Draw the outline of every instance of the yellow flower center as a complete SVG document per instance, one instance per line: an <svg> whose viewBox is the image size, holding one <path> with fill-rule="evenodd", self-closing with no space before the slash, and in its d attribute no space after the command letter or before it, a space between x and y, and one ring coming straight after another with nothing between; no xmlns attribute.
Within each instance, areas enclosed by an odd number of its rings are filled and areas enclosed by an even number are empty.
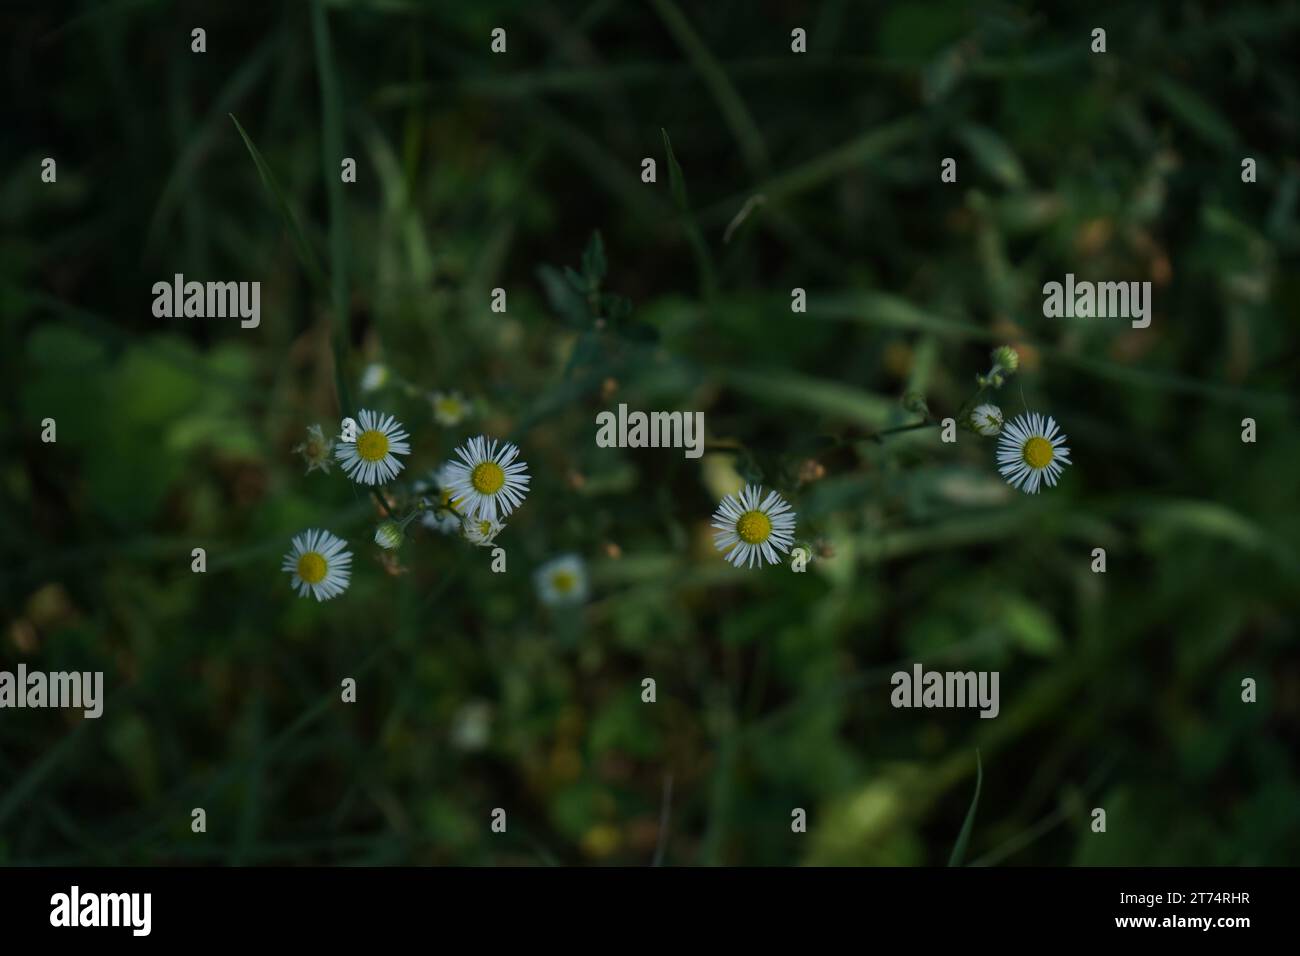
<svg viewBox="0 0 1300 956"><path fill-rule="evenodd" d="M356 447L358 455L367 462L376 462L381 460L388 454L389 444L387 437L382 431L372 429L361 433L356 440Z"/></svg>
<svg viewBox="0 0 1300 956"><path fill-rule="evenodd" d="M494 494L501 489L505 482L505 475L503 469L494 462L488 461L475 466L471 476L471 483L475 490L481 494L488 495Z"/></svg>
<svg viewBox="0 0 1300 956"><path fill-rule="evenodd" d="M297 571L300 578L308 584L316 584L322 581L327 574L328 566L323 556L316 552L307 552L300 556L297 565Z"/></svg>
<svg viewBox="0 0 1300 956"><path fill-rule="evenodd" d="M1025 444L1022 452L1024 460L1031 468L1038 469L1045 468L1054 459L1054 450L1052 444L1045 438L1036 436L1029 439Z"/></svg>
<svg viewBox="0 0 1300 956"><path fill-rule="evenodd" d="M736 526L736 532L743 542L750 544L756 544L764 542L770 536L772 528L771 521L766 514L758 510L752 510L742 515L738 520Z"/></svg>
<svg viewBox="0 0 1300 956"><path fill-rule="evenodd" d="M488 519L481 519L478 524L478 532L483 538L487 538L490 534L492 530L492 522Z"/></svg>
<svg viewBox="0 0 1300 956"><path fill-rule="evenodd" d="M577 577L573 572L567 571L557 571L552 576L552 585L555 590L562 594L567 594L573 591L577 583Z"/></svg>
<svg viewBox="0 0 1300 956"><path fill-rule="evenodd" d="M451 398L445 398L437 401L437 411L441 414L448 417L458 417L461 411L461 404L458 400Z"/></svg>

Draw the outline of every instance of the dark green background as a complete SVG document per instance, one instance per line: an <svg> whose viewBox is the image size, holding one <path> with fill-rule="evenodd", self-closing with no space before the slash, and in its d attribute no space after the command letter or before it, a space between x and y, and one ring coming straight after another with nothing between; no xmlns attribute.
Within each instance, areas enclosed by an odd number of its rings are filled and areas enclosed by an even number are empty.
<svg viewBox="0 0 1300 956"><path fill-rule="evenodd" d="M0 863L543 863L946 864L972 802L978 748L984 781L963 861L996 864L1282 864L1300 852L1297 500L1298 7L1293 3L940 4L599 2L47 3L5 7L0 339L0 666L104 671L109 691L102 720L55 711L0 711ZM518 440L534 477L530 496L503 536L510 570L492 575L486 551L420 531L405 544L396 576L377 562L374 503L339 474L307 476L291 450L314 422L332 429L368 361L384 360L404 382L365 402L397 415L413 433L410 478L480 431ZM1059 487L1030 499L999 482L991 441L924 428L875 442L872 433L919 420L900 399L916 392L938 418L955 413L1002 342L1019 346L1025 366L996 398L1005 411L1051 413L1069 436L1074 462ZM799 512L799 537L823 550L807 572L730 570L712 550L706 525L731 468L783 490ZM641 409L699 409L733 460L689 461L676 451L598 451L593 418L621 400ZM919 660L931 668L1000 670L1002 715L891 709L888 675ZM278 566L291 535L314 525L345 535L356 554L352 588L326 605L295 598ZM1154 322L1043 318L1041 286L1065 276L1154 282ZM153 282L186 278L262 282L262 325L151 316ZM581 611L552 612L537 601L531 571L566 550L588 560L594 593ZM477 404L472 422L441 429L418 392L458 388ZM598 230L608 264L596 299L565 285ZM457 744L467 707L491 713L485 748ZM276 185L264 182L229 113L263 156ZM757 193L766 198L724 242L729 221ZM958 159L959 183L939 183L940 159ZM357 158L358 183L337 181L342 156ZM508 834L489 833L491 808L508 809ZM790 314L793 286L809 290L808 314ZM494 26L508 29L508 54L488 52ZM808 809L809 833L790 833L791 808ZM509 290L508 314L487 309L495 286ZM1088 51L1094 26L1108 29L1108 53ZM57 184L39 182L42 157L58 160ZM1107 809L1107 833L1089 832L1090 808ZM358 678L358 703L338 701L345 676ZM790 53L792 28L808 30L808 54ZM1240 702L1241 678L1258 680L1258 703ZM208 833L190 833L190 810L207 809ZM208 549L208 573L190 573L194 546ZM1241 183L1242 157L1258 160L1258 183ZM644 676L657 678L658 703L640 703ZM190 53L192 27L207 29L207 53ZM44 417L57 419L57 445L39 441ZM1108 550L1107 573L1089 571L1093 547ZM639 180L644 156L657 159L658 183ZM1258 421L1258 443L1240 442L1244 417ZM810 457L826 476L798 481ZM670 827L658 828L671 776Z"/></svg>

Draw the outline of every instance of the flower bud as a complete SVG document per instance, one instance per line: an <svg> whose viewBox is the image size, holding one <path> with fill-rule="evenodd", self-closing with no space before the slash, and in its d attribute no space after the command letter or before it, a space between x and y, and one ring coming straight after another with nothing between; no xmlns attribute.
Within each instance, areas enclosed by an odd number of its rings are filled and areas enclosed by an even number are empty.
<svg viewBox="0 0 1300 956"><path fill-rule="evenodd" d="M375 543L386 550L394 550L400 547L404 539L404 534L400 526L392 521L385 521L378 526L374 537Z"/></svg>
<svg viewBox="0 0 1300 956"><path fill-rule="evenodd" d="M969 419L971 427L979 434L986 437L993 437L1000 433L1004 421L1002 413L998 406L991 404L980 404L970 414Z"/></svg>
<svg viewBox="0 0 1300 956"><path fill-rule="evenodd" d="M1015 349L1009 346L1003 346L996 349L992 352L992 357L995 367L1007 372L1013 372L1017 370L1019 365L1019 356Z"/></svg>

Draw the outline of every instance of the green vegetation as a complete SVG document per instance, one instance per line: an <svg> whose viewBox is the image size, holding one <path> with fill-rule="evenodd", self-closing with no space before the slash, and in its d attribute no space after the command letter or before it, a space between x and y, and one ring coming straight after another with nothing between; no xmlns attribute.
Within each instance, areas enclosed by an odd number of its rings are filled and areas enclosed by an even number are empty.
<svg viewBox="0 0 1300 956"><path fill-rule="evenodd" d="M0 668L105 671L104 717L54 710L0 710L0 864L1282 864L1300 857L1300 565L1297 496L1300 242L1295 3L1078 5L1049 13L1007 3L417 2L416 0L205 4L132 3L32 4L2 15L9 85L0 212ZM518 442L533 476L529 497L501 535L509 571L493 574L488 551L414 524L387 560L371 540L383 510L410 506L409 486L479 432ZM989 437L944 443L930 422L958 414L998 345L1015 345L1022 367L985 400L1055 416L1074 460L1057 487L1026 497L999 479ZM713 548L708 519L739 477L780 489L795 507L809 570L730 568ZM399 487L375 496L334 470L308 474L292 448L361 406L394 414L413 435ZM595 447L595 414L617 405L706 412L707 455ZM892 708L889 675L919 660L931 669L1000 671L1001 714ZM1065 276L1153 283L1154 321L1043 317L1041 288ZM261 323L153 317L151 285L173 277L261 283ZM346 537L355 555L349 591L325 604L296 597L279 565L293 535L312 526ZM538 599L533 570L564 552L585 559L592 595L582 608L549 608ZM474 413L454 428L436 424L426 392L459 390ZM377 361L392 371L381 390L361 395L362 371ZM1093 27L1108 28L1108 52L1089 51ZM207 809L207 833L190 833L191 808ZM794 27L808 30L808 53L789 52ZM958 182L940 183L942 158L958 160ZM489 832L494 807L508 810L507 834ZM508 30L508 53L489 52L496 26ZM1107 833L1090 832L1092 807L1106 808ZM808 810L808 833L791 833L793 808ZM357 183L340 181L342 158L356 158ZM57 159L57 183L40 182L44 157ZM191 572L193 547L207 549L207 573ZM1258 703L1241 702L1244 677L1258 681ZM642 678L657 680L657 703L641 702ZM1257 160L1258 182L1242 183L1242 158ZM794 287L807 290L807 313L790 312ZM191 53L192 28L205 28L207 52ZM657 182L641 182L642 158L656 159ZM507 290L508 312L491 311L492 289Z"/></svg>

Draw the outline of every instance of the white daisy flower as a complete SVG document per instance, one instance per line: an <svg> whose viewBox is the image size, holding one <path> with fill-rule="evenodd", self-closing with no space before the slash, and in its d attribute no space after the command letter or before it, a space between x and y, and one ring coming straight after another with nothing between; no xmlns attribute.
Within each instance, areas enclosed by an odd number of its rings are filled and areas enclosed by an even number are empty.
<svg viewBox="0 0 1300 956"><path fill-rule="evenodd" d="M318 468L328 475L332 463L331 458L333 451L333 440L325 437L321 425L308 426L308 439L294 448L294 453L301 454L307 465L307 475Z"/></svg>
<svg viewBox="0 0 1300 956"><path fill-rule="evenodd" d="M365 367L361 378L360 387L363 394L379 390L387 384L390 378L390 372L386 365L379 363L371 363Z"/></svg>
<svg viewBox="0 0 1300 956"><path fill-rule="evenodd" d="M1004 419L1001 410L998 406L990 404L981 404L970 413L969 420L971 425L977 433L986 437L991 437L996 435L1001 431Z"/></svg>
<svg viewBox="0 0 1300 956"><path fill-rule="evenodd" d="M535 572L535 583L540 599L549 606L560 606L581 604L588 596L588 582L585 564L579 556L572 554L565 554L543 565Z"/></svg>
<svg viewBox="0 0 1300 956"><path fill-rule="evenodd" d="M347 475L357 482L370 485L387 483L402 470L403 464L394 456L410 454L409 435L395 417L366 410L358 412L356 441L340 441L334 452Z"/></svg>
<svg viewBox="0 0 1300 956"><path fill-rule="evenodd" d="M451 427L458 424L469 415L469 406L461 393L457 391L447 392L435 391L429 397L434 418L439 425Z"/></svg>
<svg viewBox="0 0 1300 956"><path fill-rule="evenodd" d="M282 569L291 574L291 585L303 598L310 594L320 601L328 600L344 592L349 584L352 555L346 548L346 542L328 531L312 529L293 537L291 550L284 557Z"/></svg>
<svg viewBox="0 0 1300 956"><path fill-rule="evenodd" d="M1070 464L1069 449L1064 446L1065 434L1057 434L1059 429L1053 418L1034 413L1019 415L1004 426L997 445L996 458L1000 473L1009 484L1029 494L1037 494L1043 481L1049 486L1054 486L1065 465Z"/></svg>
<svg viewBox="0 0 1300 956"><path fill-rule="evenodd" d="M445 466L453 499L465 505L458 509L466 519L484 517L494 520L499 516L503 518L521 504L527 493L529 481L526 462L515 462L520 450L513 444L506 441L498 450L498 441L480 435L455 450L461 461L451 461Z"/></svg>
<svg viewBox="0 0 1300 956"><path fill-rule="evenodd" d="M498 534L504 529L504 525L495 519L482 517L464 520L462 530L465 539L476 545L484 547L490 546Z"/></svg>
<svg viewBox="0 0 1300 956"><path fill-rule="evenodd" d="M457 512L461 511L461 501L452 497L446 465L431 474L427 480L415 482L414 493L427 496L432 491L434 496L425 498L426 509L420 516L421 525L444 534L454 534L460 532L462 525L462 518Z"/></svg>
<svg viewBox="0 0 1300 956"><path fill-rule="evenodd" d="M796 516L786 501L775 491L769 492L760 504L761 486L747 485L739 494L725 496L713 517L713 527L718 529L715 535L715 545L734 566L781 563L777 552L788 552L792 544Z"/></svg>

